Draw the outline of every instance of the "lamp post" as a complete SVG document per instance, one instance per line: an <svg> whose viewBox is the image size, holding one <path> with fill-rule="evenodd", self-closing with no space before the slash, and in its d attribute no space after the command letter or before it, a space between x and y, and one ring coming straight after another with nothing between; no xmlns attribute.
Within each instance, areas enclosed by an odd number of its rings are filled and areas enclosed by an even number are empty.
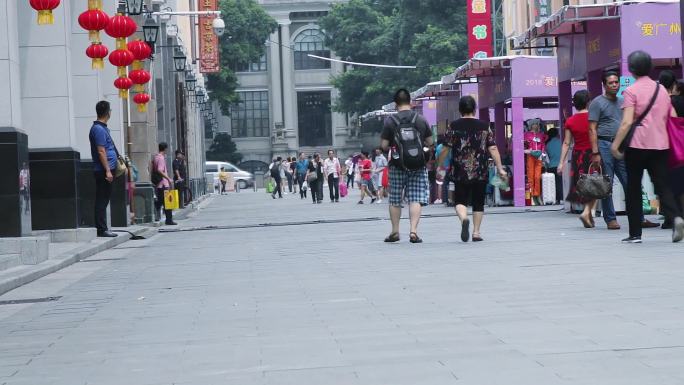
<svg viewBox="0 0 684 385"><path fill-rule="evenodd" d="M126 0L126 4L127 12L130 15L138 15L142 14L143 10L143 0Z"/></svg>
<svg viewBox="0 0 684 385"><path fill-rule="evenodd" d="M149 44L153 49L158 39L159 31L159 25L155 22L153 18L148 16L145 21L142 28L145 42Z"/></svg>
<svg viewBox="0 0 684 385"><path fill-rule="evenodd" d="M174 59L174 65L176 72L184 72L186 67L186 57L184 53L179 49L176 49L173 59Z"/></svg>

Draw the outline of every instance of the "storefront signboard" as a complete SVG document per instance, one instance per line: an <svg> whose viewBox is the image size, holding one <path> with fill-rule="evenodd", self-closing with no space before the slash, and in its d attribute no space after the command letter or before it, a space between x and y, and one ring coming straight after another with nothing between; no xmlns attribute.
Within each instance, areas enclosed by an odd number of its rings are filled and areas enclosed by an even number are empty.
<svg viewBox="0 0 684 385"><path fill-rule="evenodd" d="M654 59L665 58L682 58L681 23L679 16L679 2L676 3L638 3L622 5L621 28L621 35L622 55L625 59L631 52L638 50L647 51Z"/></svg>
<svg viewBox="0 0 684 385"><path fill-rule="evenodd" d="M492 36L493 32L491 18L491 0L467 0L466 4L467 8L467 20L468 36L469 58L482 58L491 57L493 52L492 43Z"/></svg>
<svg viewBox="0 0 684 385"><path fill-rule="evenodd" d="M200 73L215 73L220 71L218 36L214 33L213 26L213 21L216 16L199 16L199 51ZM214 11L218 10L218 0L198 0L198 10L203 11Z"/></svg>

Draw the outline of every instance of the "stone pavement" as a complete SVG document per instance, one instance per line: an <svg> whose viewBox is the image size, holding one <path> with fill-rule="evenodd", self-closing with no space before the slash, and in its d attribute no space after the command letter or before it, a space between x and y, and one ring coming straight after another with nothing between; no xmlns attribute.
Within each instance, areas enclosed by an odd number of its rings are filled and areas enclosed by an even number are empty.
<svg viewBox="0 0 684 385"><path fill-rule="evenodd" d="M408 243L406 222L402 223L402 243L387 245L381 241L389 230L385 205L356 205L356 190L339 204L314 205L291 194L277 201L262 192L219 196L180 224L185 231L159 234L148 240L125 243L1 296L0 301L61 296L54 302L0 305L0 385L46 384L128 384L143 385L198 384L272 385L527 384L621 384L655 385L684 384L684 245L669 243L669 231L648 230L643 245L623 245L618 242L627 231L584 230L575 216L556 211L522 213L513 209L495 209L485 219L482 244L458 242L458 224L448 208L429 207L421 224L422 246ZM232 226L228 229L202 230L204 226ZM329 223L300 224L323 219Z"/></svg>

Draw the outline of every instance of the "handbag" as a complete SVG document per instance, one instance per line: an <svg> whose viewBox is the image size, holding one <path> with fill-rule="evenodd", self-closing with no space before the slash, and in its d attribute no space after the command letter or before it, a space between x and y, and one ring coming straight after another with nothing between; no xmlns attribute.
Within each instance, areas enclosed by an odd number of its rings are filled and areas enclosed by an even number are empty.
<svg viewBox="0 0 684 385"><path fill-rule="evenodd" d="M122 157L118 151L118 150L108 130L106 130L108 136L114 148L117 157L115 169L113 171L113 175L115 178L120 176L124 174L127 170L128 168L126 160Z"/></svg>
<svg viewBox="0 0 684 385"><path fill-rule="evenodd" d="M647 107L638 117L632 124L629 129L623 140L618 147L619 152L624 153L631 143L632 140L637 127L641 125L642 122L645 117L650 111L656 100L659 92L660 87L659 83L656 83L656 89Z"/></svg>
<svg viewBox="0 0 684 385"><path fill-rule="evenodd" d="M684 166L684 118L680 117L675 117L669 116L667 123L667 129L670 145L670 149L669 166L672 168L678 168Z"/></svg>
<svg viewBox="0 0 684 385"><path fill-rule="evenodd" d="M580 196L589 199L603 199L609 197L612 193L612 180L610 176L602 174L602 169L599 164L598 173L591 173L593 164L592 163L586 173L580 173L576 188Z"/></svg>
<svg viewBox="0 0 684 385"><path fill-rule="evenodd" d="M310 184L318 179L317 173L315 170L314 172L310 172L308 176L307 175L307 180Z"/></svg>
<svg viewBox="0 0 684 385"><path fill-rule="evenodd" d="M174 189L172 190L164 190L164 209L167 210L172 210L179 209L179 194L178 190Z"/></svg>

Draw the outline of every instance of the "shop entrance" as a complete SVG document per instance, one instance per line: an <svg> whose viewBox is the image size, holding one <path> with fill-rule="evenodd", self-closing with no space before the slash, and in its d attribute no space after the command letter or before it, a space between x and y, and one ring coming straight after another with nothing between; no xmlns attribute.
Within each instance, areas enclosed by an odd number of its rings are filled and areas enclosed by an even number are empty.
<svg viewBox="0 0 684 385"><path fill-rule="evenodd" d="M307 91L297 93L298 113L299 145L303 147L332 146L332 125L331 102L331 96L330 91Z"/></svg>

